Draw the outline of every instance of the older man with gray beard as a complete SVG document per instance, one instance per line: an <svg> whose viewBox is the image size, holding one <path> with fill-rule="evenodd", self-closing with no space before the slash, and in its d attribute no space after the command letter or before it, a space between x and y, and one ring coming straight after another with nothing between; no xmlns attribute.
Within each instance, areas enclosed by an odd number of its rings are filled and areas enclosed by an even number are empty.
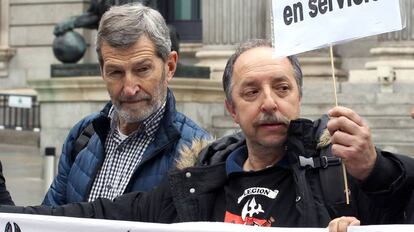
<svg viewBox="0 0 414 232"><path fill-rule="evenodd" d="M102 111L88 116L83 119L72 128L65 142L60 159L58 173L44 199L43 204L53 206L76 202L92 201L98 198L106 198L111 200L120 195L133 191L147 191L154 188L175 163L178 153L183 146L190 146L193 140L209 138L209 134L187 117L175 110L175 102L173 94L168 88L168 83L173 77L177 64L178 57L176 52L171 50L171 44L168 27L159 12L140 4L132 4L113 7L102 16L97 35L96 48L103 80L106 85L111 100Z"/></svg>

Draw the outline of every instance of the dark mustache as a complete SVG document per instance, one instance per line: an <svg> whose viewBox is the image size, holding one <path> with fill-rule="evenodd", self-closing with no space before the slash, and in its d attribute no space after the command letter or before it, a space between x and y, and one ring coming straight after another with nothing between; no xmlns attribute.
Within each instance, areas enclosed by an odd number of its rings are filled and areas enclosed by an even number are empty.
<svg viewBox="0 0 414 232"><path fill-rule="evenodd" d="M290 124L290 120L286 117L277 113L273 113L275 114L262 114L258 120L253 123L254 126L257 126L265 124L283 124L287 126Z"/></svg>
<svg viewBox="0 0 414 232"><path fill-rule="evenodd" d="M122 94L119 98L119 101L124 102L131 102L138 101L151 100L151 96L150 95L139 93L141 94L139 94L132 96L122 96Z"/></svg>

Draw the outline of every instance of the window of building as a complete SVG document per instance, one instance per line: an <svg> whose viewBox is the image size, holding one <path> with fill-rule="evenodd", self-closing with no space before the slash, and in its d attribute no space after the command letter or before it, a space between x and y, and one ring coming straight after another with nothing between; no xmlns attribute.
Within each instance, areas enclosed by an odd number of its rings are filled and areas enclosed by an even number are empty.
<svg viewBox="0 0 414 232"><path fill-rule="evenodd" d="M165 1L159 0L157 5L160 11L166 19L167 23L175 27L180 37L180 41L185 42L200 42L202 39L202 32L201 9L201 4L200 0L173 0Z"/></svg>

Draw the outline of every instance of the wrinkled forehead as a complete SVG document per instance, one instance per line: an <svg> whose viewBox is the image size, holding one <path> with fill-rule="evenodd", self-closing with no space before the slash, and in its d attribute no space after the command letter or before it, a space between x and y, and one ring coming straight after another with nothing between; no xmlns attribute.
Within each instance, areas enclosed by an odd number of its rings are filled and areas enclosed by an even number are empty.
<svg viewBox="0 0 414 232"><path fill-rule="evenodd" d="M233 78L253 76L256 75L283 75L288 76L294 78L294 72L293 67L291 63L287 57L281 58L273 58L273 49L269 47L256 47L258 48L253 48L246 51L239 56L234 65L233 74Z"/></svg>

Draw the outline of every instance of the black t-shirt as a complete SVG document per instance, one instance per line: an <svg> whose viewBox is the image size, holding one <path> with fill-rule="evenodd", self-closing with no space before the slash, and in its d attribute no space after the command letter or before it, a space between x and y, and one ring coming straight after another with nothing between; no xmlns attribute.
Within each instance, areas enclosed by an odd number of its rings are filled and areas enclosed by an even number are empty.
<svg viewBox="0 0 414 232"><path fill-rule="evenodd" d="M224 187L224 191L215 203L215 209L214 216L216 221L222 221L231 223L261 226L293 226L297 224L299 215L295 207L296 199L295 186L291 170L287 164L287 160L283 159L276 165L257 172L244 172L242 166L247 157L247 151L245 146L234 151L229 157L226 162L226 167L228 178L228 182Z"/></svg>

